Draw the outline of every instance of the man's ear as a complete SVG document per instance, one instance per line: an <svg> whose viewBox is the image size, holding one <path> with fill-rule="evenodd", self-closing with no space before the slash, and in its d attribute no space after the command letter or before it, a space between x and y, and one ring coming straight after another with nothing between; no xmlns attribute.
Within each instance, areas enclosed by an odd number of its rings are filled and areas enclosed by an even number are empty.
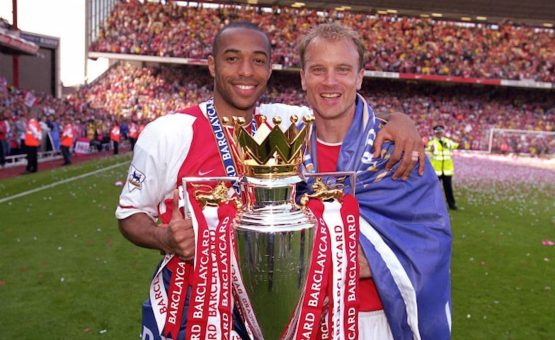
<svg viewBox="0 0 555 340"><path fill-rule="evenodd" d="M304 69L301 69L300 71L301 83L303 92L304 91L306 91L305 80L304 73Z"/></svg>
<svg viewBox="0 0 555 340"><path fill-rule="evenodd" d="M357 77L357 84L356 82L357 87L357 91L359 91L361 89L362 81L363 83L365 69L363 68L358 72Z"/></svg>
<svg viewBox="0 0 555 340"><path fill-rule="evenodd" d="M212 77L214 78L215 76L215 61L213 56L209 54L207 62L209 71Z"/></svg>

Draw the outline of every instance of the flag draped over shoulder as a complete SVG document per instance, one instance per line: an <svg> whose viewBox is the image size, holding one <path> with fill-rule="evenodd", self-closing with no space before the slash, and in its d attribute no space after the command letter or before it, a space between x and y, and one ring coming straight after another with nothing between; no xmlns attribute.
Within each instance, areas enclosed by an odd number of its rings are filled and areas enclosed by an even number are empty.
<svg viewBox="0 0 555 340"><path fill-rule="evenodd" d="M440 185L431 165L427 159L424 176L420 176L413 169L408 181L391 180L396 167L386 173L385 165L394 148L392 144L384 143L385 156L374 160L371 155L374 139L380 127L380 123L362 97L358 95L354 120L343 142L336 171L356 171L356 197L361 208L360 242L367 259L395 339L449 339L451 325L450 280L451 235L449 218Z"/></svg>

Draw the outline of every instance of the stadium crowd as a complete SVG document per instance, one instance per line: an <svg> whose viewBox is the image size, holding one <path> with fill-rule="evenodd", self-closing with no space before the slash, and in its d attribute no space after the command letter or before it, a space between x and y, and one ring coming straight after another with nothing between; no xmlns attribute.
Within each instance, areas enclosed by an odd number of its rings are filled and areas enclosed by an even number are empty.
<svg viewBox="0 0 555 340"><path fill-rule="evenodd" d="M515 25L509 22L497 23L480 23L458 22L437 19L388 15L376 15L346 11L298 9L287 7L264 8L250 5L221 5L217 8L182 6L170 1L164 4L131 0L123 0L117 4L91 47L91 51L200 59L206 59L209 54L213 37L221 25L236 19L252 20L269 33L273 47L273 63L289 67L298 67L299 62L295 48L297 38L305 33L312 26L324 22L336 20L360 32L368 47L369 57L365 69L379 71L492 79L529 80L555 83L555 29L550 29Z"/></svg>
<svg viewBox="0 0 555 340"><path fill-rule="evenodd" d="M0 109L11 126L9 138L12 153L21 151L21 127L29 111L37 111L44 126L48 127L49 122L60 122L67 117L74 123L76 137L88 138L92 146L98 147L109 142L110 129L116 122L121 125L122 136L126 137L129 123L143 124L159 116L210 98L212 81L205 66L173 66L145 67L119 62L95 82L83 87L76 93L62 99L19 89L7 85L5 80L0 81ZM378 113L398 111L409 114L416 122L425 143L432 132L432 126L439 124L446 126L446 135L458 141L462 150L487 150L490 128L497 128L555 132L555 98L550 91L535 91L487 86L454 86L414 83L366 78L361 92ZM538 155L555 154L555 138L536 134L501 134L494 137L492 148L494 152ZM283 72L274 72L262 102L280 102L292 104L305 104L297 73ZM43 143L42 151L49 147Z"/></svg>
<svg viewBox="0 0 555 340"><path fill-rule="evenodd" d="M31 117L36 118L39 124L41 133L39 151L59 151L59 144L64 122L72 124L75 138L87 138L92 146L99 146L108 142L109 138L109 129L116 117L103 108L93 108L81 96L69 96L64 99L59 99L47 94L29 90L23 90L7 84L6 78L0 78L0 125L4 125L1 135L5 149L4 156L25 154L25 138L27 122Z"/></svg>

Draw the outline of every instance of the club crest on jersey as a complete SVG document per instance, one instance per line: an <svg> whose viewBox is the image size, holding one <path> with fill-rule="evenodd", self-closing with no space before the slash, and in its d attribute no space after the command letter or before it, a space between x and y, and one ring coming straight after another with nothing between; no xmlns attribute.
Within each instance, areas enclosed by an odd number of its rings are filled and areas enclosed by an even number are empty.
<svg viewBox="0 0 555 340"><path fill-rule="evenodd" d="M138 170L132 165L131 166L129 172L128 183L128 187L129 191L133 191L135 189L142 189L142 184L146 178L146 177L142 172Z"/></svg>

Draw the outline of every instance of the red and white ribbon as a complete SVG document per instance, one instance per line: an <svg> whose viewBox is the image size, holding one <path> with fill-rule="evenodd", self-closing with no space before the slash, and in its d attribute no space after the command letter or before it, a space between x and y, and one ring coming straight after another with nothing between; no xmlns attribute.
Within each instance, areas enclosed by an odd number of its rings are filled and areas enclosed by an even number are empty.
<svg viewBox="0 0 555 340"><path fill-rule="evenodd" d="M281 337L285 339L356 339L358 335L358 303L356 299L357 295L359 270L357 257L359 230L358 220L359 216L357 201L351 196L345 196L341 203L336 201L330 202L323 202L316 200L310 200L308 207L316 218L317 222L311 259L304 291L293 317Z"/></svg>
<svg viewBox="0 0 555 340"><path fill-rule="evenodd" d="M241 278L232 224L237 209L228 202L217 207L207 207L201 210L195 200L190 201L196 240L195 263L186 262L172 255L166 255L151 284L150 298L158 328L165 337L177 339L182 321L183 307L189 285L192 289L188 308L186 333L188 338L207 339L239 339L238 335L233 330L232 310L235 302L245 323L249 337L262 340L263 336ZM357 297L359 269L357 256L359 229L358 204L352 196L344 196L342 203L311 200L308 206L317 219L310 265L307 274L307 283L290 321L282 335L282 339L356 339L358 335L358 306ZM164 288L162 272L167 267L172 273L168 291Z"/></svg>
<svg viewBox="0 0 555 340"><path fill-rule="evenodd" d="M330 235L328 227L322 217L324 207L321 201L314 200L309 203L309 207L315 214L317 220L310 266L307 275L307 280L301 301L297 324L294 339L316 339L322 314L331 272L329 265L330 261ZM290 334L286 334L285 337L290 337Z"/></svg>
<svg viewBox="0 0 555 340"><path fill-rule="evenodd" d="M150 286L150 300L154 316L159 330L163 330L166 323L167 317L167 312L169 303L168 300L168 296L163 280L163 271L171 260L175 259L173 254L167 254L164 258L152 280Z"/></svg>
<svg viewBox="0 0 555 340"><path fill-rule="evenodd" d="M341 214L345 238L346 271L345 274L345 291L343 303L344 309L343 321L345 333L345 339L358 339L358 309L359 305L357 298L359 279L358 251L359 229L359 212L356 201L353 196L346 196L343 200L343 205L341 208Z"/></svg>

